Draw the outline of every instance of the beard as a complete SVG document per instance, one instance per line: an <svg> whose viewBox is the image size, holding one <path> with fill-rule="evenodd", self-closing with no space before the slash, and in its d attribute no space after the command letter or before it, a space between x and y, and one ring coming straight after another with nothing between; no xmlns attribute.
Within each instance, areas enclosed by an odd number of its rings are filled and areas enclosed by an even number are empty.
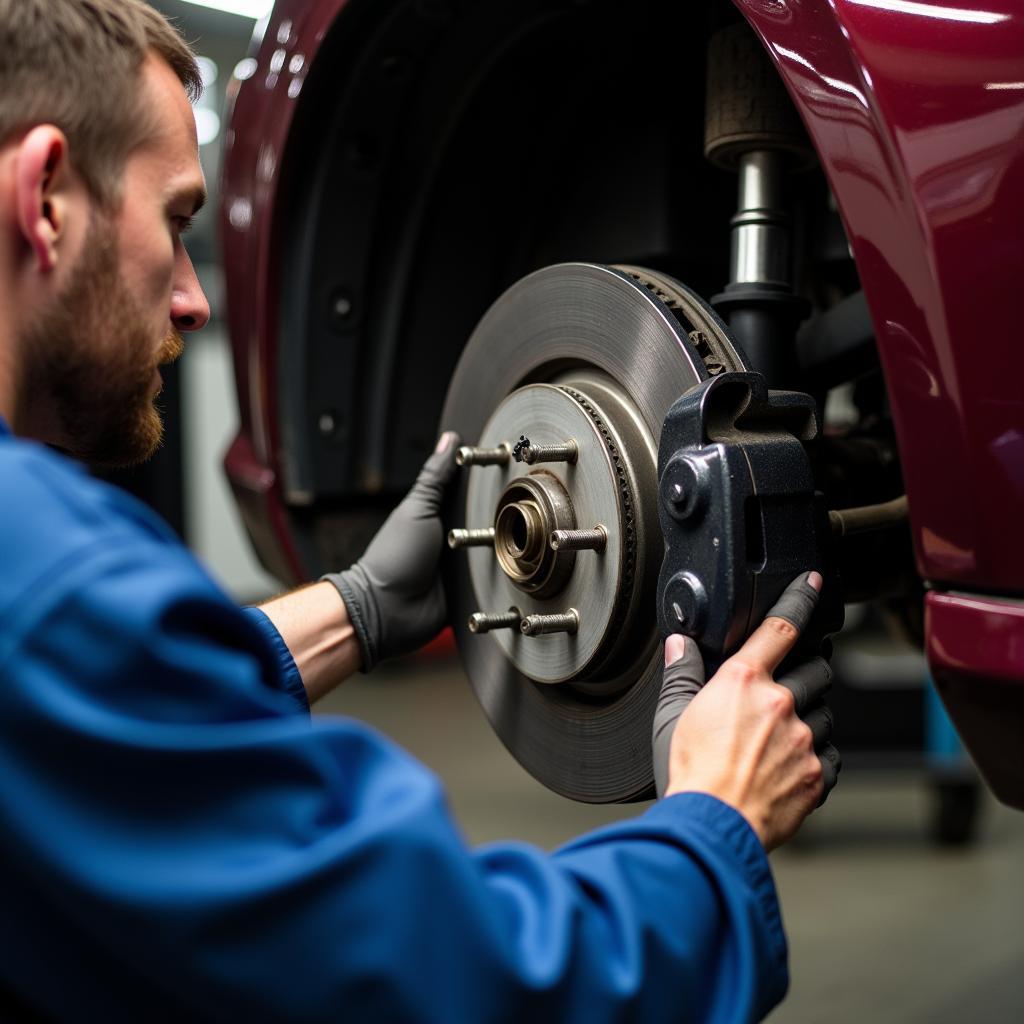
<svg viewBox="0 0 1024 1024"><path fill-rule="evenodd" d="M161 444L164 425L153 394L153 375L158 366L177 360L184 348L182 336L172 328L157 348L139 306L121 278L119 249L114 225L101 214L94 213L79 261L59 299L39 316L22 335L21 348L25 361L24 394L33 406L43 402L59 438L53 439L70 454L96 466L117 468L134 465L151 457Z"/></svg>

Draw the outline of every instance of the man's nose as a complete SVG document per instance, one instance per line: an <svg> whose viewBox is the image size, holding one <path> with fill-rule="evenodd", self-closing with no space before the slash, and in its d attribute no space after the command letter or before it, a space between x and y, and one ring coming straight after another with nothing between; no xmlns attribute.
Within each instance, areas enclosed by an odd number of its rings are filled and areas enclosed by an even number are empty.
<svg viewBox="0 0 1024 1024"><path fill-rule="evenodd" d="M200 330L208 323L211 314L208 301L196 275L190 259L185 255L182 268L176 278L172 295L171 320L175 327L182 333Z"/></svg>

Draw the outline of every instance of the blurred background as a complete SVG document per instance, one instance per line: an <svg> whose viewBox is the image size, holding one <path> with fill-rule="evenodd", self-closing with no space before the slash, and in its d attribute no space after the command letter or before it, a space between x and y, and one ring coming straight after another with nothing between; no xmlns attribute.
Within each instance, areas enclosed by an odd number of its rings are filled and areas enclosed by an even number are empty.
<svg viewBox="0 0 1024 1024"><path fill-rule="evenodd" d="M997 805L981 787L929 685L921 654L891 636L866 608L853 606L835 655L838 684L832 700L845 767L839 787L793 843L772 856L791 947L792 992L771 1018L774 1022L939 1022L1024 1021L1024 815ZM167 380L168 443L153 464L114 478L157 507L226 589L241 603L257 602L281 588L253 556L221 469L222 457L238 426L224 309L217 234L218 196L226 85L247 54L254 27L272 5L268 0L154 0L153 5L176 21L201 56L206 92L194 111L211 199L187 242L214 313L208 328L189 338L184 358ZM551 848L585 830L638 812L639 806L597 807L572 803L547 791L523 772L492 734L455 659L442 654L415 658L349 682L316 710L355 716L395 738L439 773L448 786L455 814L471 842L517 838Z"/></svg>

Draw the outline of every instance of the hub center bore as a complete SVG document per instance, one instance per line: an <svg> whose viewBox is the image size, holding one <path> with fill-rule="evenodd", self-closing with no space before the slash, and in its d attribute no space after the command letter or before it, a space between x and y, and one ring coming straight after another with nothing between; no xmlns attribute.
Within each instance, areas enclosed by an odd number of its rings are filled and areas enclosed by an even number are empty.
<svg viewBox="0 0 1024 1024"><path fill-rule="evenodd" d="M555 530L574 530L576 522L569 494L556 476L549 472L536 472L512 480L500 495L495 516L495 553L501 567L512 583L524 592L542 598L557 594L564 586L575 564L575 552L557 551L550 546L550 537Z"/></svg>

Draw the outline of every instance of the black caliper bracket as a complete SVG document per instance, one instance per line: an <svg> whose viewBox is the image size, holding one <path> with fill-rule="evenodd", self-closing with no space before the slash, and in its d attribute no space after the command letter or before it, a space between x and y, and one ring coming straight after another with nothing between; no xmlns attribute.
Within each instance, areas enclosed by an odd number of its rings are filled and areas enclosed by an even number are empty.
<svg viewBox="0 0 1024 1024"><path fill-rule="evenodd" d="M769 391L762 375L751 372L728 372L707 380L680 397L669 410L662 430L658 463L660 487L659 514L666 550L658 585L659 627L663 636L680 632L697 639L709 667L735 651L793 579L812 568L821 571L826 581L817 610L799 647L815 654L826 636L842 627L843 609L838 583L830 566L828 518L820 494L816 494L805 444L817 437L820 427L814 398L801 392Z"/></svg>

